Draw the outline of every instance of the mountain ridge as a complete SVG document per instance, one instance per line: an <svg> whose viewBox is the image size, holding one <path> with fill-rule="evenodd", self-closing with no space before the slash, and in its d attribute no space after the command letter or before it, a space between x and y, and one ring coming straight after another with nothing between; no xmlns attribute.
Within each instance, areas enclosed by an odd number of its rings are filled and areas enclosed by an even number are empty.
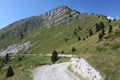
<svg viewBox="0 0 120 80"><path fill-rule="evenodd" d="M81 13L79 13L76 11L71 9L66 6L60 6L60 7L53 9L49 11L44 14L38 15L39 16L34 16L26 18L16 21L12 23L6 27L0 30L0 34L1 32L5 34L1 35L0 36L6 36L11 34L12 36L17 34L25 33L30 30L31 31L35 29L34 27L29 27L27 26L32 26L43 25L43 24L48 27L57 25L58 23L58 25L62 23L66 23L70 21L68 20L72 20L73 17L75 17L80 14ZM14 31L10 29L9 30L10 26L13 30L14 28ZM70 17L72 18L69 18Z"/></svg>

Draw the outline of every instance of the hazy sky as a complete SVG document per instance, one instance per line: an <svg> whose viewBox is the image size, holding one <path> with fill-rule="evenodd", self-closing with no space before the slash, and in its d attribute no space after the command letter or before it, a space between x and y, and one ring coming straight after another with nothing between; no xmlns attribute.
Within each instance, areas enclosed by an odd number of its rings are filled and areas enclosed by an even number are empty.
<svg viewBox="0 0 120 80"><path fill-rule="evenodd" d="M82 13L94 13L103 14L107 16L110 16L115 18L119 18L120 16L120 0L0 0L0 28L4 27L17 20L18 20L28 17L42 14L46 12L59 6L63 6L64 5L70 7L70 8L78 11Z"/></svg>

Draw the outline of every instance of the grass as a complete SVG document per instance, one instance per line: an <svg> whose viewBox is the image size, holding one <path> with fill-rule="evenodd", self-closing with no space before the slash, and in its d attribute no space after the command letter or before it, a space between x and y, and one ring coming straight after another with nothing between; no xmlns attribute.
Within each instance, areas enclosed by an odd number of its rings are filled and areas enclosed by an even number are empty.
<svg viewBox="0 0 120 80"><path fill-rule="evenodd" d="M75 72L71 69L71 66L69 66L68 69L70 71L70 75L74 75L75 78L77 78L77 80L79 79L82 80L87 80L89 79L84 79L82 76Z"/></svg>
<svg viewBox="0 0 120 80"><path fill-rule="evenodd" d="M12 66L13 70L15 75L12 77L5 79L6 71L7 73L6 69L2 69L0 73L1 77L0 75L0 80L32 80L31 75L33 74L31 74L33 69L39 66L44 65L48 65L52 64L51 59L50 57L36 56L30 56L29 57L25 57L22 59L24 60L18 61L18 57L16 57L10 61L9 60L8 64L7 63L4 67L8 65L10 65ZM55 63L59 63L64 62L71 60L68 58L62 57Z"/></svg>

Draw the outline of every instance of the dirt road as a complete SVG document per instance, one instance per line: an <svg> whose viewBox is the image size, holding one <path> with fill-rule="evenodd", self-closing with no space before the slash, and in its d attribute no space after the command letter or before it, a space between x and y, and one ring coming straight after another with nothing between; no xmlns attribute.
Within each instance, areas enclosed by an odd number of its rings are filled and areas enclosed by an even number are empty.
<svg viewBox="0 0 120 80"><path fill-rule="evenodd" d="M70 64L70 62L66 62L64 63L49 65L47 65L36 68L33 72L33 80L75 80L69 73L68 69L67 69Z"/></svg>

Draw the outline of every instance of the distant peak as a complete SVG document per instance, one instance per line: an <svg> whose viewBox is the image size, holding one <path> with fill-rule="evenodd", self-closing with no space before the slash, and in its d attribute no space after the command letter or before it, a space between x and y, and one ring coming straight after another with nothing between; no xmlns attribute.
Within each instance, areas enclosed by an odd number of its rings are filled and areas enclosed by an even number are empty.
<svg viewBox="0 0 120 80"><path fill-rule="evenodd" d="M57 8L68 8L70 7L64 6L60 6Z"/></svg>
<svg viewBox="0 0 120 80"><path fill-rule="evenodd" d="M61 9L62 8L67 9L71 9L69 7L65 6L60 6L56 9Z"/></svg>

